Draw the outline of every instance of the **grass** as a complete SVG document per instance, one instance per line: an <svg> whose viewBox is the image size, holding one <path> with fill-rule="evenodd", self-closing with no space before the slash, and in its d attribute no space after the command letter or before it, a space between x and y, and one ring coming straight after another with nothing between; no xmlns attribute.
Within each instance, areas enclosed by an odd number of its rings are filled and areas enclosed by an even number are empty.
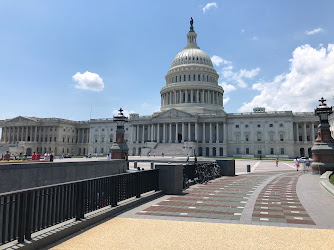
<svg viewBox="0 0 334 250"><path fill-rule="evenodd" d="M334 174L331 175L329 180L332 185L334 185Z"/></svg>

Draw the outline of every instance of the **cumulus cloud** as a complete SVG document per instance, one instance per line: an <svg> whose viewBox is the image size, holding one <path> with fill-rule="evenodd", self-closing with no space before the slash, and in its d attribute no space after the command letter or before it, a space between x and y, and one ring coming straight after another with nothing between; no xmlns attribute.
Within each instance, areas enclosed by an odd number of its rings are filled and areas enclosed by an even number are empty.
<svg viewBox="0 0 334 250"><path fill-rule="evenodd" d="M239 70L239 72L237 71L233 71L233 66L231 65L228 66L223 68L221 72L223 79L229 82L233 82L237 84L240 88L246 88L248 85L245 80L254 78L260 72L260 68L258 67L254 69L249 70L243 69Z"/></svg>
<svg viewBox="0 0 334 250"><path fill-rule="evenodd" d="M226 83L227 82L222 82L220 85L223 87L224 91L225 95L226 94L237 89L236 88L234 85Z"/></svg>
<svg viewBox="0 0 334 250"><path fill-rule="evenodd" d="M219 66L222 64L228 64L226 65L232 64L232 62L224 59L218 56L215 55L211 57L211 61L212 61L214 65Z"/></svg>
<svg viewBox="0 0 334 250"><path fill-rule="evenodd" d="M207 11L211 9L212 8L217 8L218 7L216 3L217 2L212 2L214 3L210 3L206 4L207 5L203 8L203 12L205 15L206 11Z"/></svg>
<svg viewBox="0 0 334 250"><path fill-rule="evenodd" d="M82 74L79 72L72 76L72 78L76 83L75 87L79 89L81 89L99 92L103 90L104 89L104 85L103 80L98 74L86 71L86 72Z"/></svg>
<svg viewBox="0 0 334 250"><path fill-rule="evenodd" d="M223 105L225 105L230 99L228 96L227 98L223 98Z"/></svg>
<svg viewBox="0 0 334 250"><path fill-rule="evenodd" d="M314 48L307 44L295 49L290 60L290 71L285 74L281 74L275 77L272 81L266 82L258 82L253 84L252 88L260 92L250 103L244 103L238 112L246 112L251 111L255 107L265 107L267 111L282 110L302 111L301 112L313 110L316 106L320 97L331 98L334 94L334 44L329 44L327 48Z"/></svg>
<svg viewBox="0 0 334 250"><path fill-rule="evenodd" d="M308 35L312 35L320 33L324 31L323 29L319 27L320 28L317 28L313 30L309 31L305 31L305 34Z"/></svg>

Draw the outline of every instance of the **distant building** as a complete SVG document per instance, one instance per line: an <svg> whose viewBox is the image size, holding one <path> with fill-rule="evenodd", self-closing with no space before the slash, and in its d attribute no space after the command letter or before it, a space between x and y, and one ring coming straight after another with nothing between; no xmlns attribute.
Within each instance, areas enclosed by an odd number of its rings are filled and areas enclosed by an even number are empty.
<svg viewBox="0 0 334 250"><path fill-rule="evenodd" d="M248 113L225 113L223 105L223 98L224 90L218 83L219 76L214 68L210 57L197 46L197 35L192 28L187 35L187 45L174 59L170 69L165 77L166 85L160 90L161 100L161 110L149 116L140 116L136 114L130 114L129 121L125 126L125 138L129 147L129 155L159 155L163 153L167 155L230 156L244 156L285 157L310 156L313 142L316 137L319 118L315 116L313 112L304 112L280 111L266 112L264 107L257 107ZM76 155L97 154L107 154L115 138L116 124L112 119L94 119L87 121L77 122L63 119L26 117L19 117L0 121L2 129L0 152L9 148L13 151L30 153L34 151L42 153L53 150L57 155L66 154Z"/></svg>

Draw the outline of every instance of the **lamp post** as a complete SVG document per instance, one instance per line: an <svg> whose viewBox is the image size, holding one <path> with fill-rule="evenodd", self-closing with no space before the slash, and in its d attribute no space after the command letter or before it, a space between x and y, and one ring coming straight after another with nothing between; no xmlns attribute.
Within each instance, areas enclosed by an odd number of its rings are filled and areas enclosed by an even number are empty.
<svg viewBox="0 0 334 250"><path fill-rule="evenodd" d="M114 121L115 121L117 125L116 132L116 139L113 144L110 150L111 152L111 159L126 159L127 161L128 155L128 147L124 138L125 130L124 131L124 126L125 122L128 122L128 118L124 116L122 108L121 107L117 116L114 116Z"/></svg>

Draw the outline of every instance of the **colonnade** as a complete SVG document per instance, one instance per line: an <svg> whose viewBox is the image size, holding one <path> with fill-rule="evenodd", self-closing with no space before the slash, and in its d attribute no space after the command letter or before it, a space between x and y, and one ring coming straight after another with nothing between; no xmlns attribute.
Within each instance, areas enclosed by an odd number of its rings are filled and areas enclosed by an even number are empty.
<svg viewBox="0 0 334 250"><path fill-rule="evenodd" d="M226 142L227 136L227 132L226 123L212 122L172 122L168 123L146 124L133 124L132 126L131 139L130 137L131 142L136 143L143 143L149 141L159 142L166 143L182 143L186 141L192 141L206 143L222 143Z"/></svg>
<svg viewBox="0 0 334 250"><path fill-rule="evenodd" d="M186 89L184 90L175 90L162 94L161 99L161 106L164 106L172 104L191 103L201 103L206 104L223 105L223 94L217 91L211 90L190 89Z"/></svg>
<svg viewBox="0 0 334 250"><path fill-rule="evenodd" d="M300 142L298 141L306 142L313 142L315 139L316 134L315 133L315 127L314 129L315 123L313 122L296 122L294 123L295 129L295 135L296 133L295 141ZM307 125L312 127L309 130L307 127ZM301 135L301 139L300 137ZM299 128L300 127L302 128Z"/></svg>

